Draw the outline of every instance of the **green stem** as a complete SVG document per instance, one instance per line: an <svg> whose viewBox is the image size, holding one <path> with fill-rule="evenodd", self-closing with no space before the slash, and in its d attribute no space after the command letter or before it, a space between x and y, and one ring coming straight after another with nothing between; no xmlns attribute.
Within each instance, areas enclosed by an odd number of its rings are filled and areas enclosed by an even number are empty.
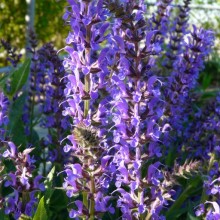
<svg viewBox="0 0 220 220"><path fill-rule="evenodd" d="M29 202L30 198L29 193L24 191L23 193L22 191L22 210L25 211L26 204Z"/></svg>
<svg viewBox="0 0 220 220"><path fill-rule="evenodd" d="M90 74L86 75L84 81L85 79L85 91L89 93L90 89ZM88 114L90 104L90 100L85 100L84 103L84 118L86 118Z"/></svg>
<svg viewBox="0 0 220 220"><path fill-rule="evenodd" d="M83 203L86 208L88 208L88 196L87 195L88 193L84 191L82 194L83 194Z"/></svg>
<svg viewBox="0 0 220 220"><path fill-rule="evenodd" d="M90 175L90 190L91 188L90 195L91 193L90 202L88 206L88 194L87 192L83 192L83 203L88 210L89 207L89 220L94 220L95 218L95 202L94 198L95 192L95 181L92 175ZM90 66L91 50L90 46L91 36L91 29L92 25L90 24L86 26L86 45L87 43L85 50L85 64L86 66ZM84 89L87 94L89 94L90 90L90 73L88 73L84 78ZM88 115L89 110L90 106L90 101L88 97L85 101L84 99L84 117L85 119ZM88 2L86 1L85 9L85 13L88 14L89 0ZM88 161L88 164L90 164L90 161ZM87 182L84 183L87 184Z"/></svg>
<svg viewBox="0 0 220 220"><path fill-rule="evenodd" d="M83 204L87 209L88 207L88 203L87 192L83 192L82 195L83 193ZM87 220L87 217L82 217L83 220Z"/></svg>
<svg viewBox="0 0 220 220"><path fill-rule="evenodd" d="M94 220L95 218L95 202L94 198L95 192L95 181L93 177L91 175L91 195L90 204L90 208L89 210L90 216L89 220Z"/></svg>
<svg viewBox="0 0 220 220"><path fill-rule="evenodd" d="M46 158L45 149L43 149L43 176L46 176Z"/></svg>
<svg viewBox="0 0 220 220"><path fill-rule="evenodd" d="M83 205L84 205L87 210L89 206L88 201L88 193L85 191L82 192L83 198ZM83 220L87 220L87 217L83 217ZM84 186L86 183L87 182L84 182Z"/></svg>
<svg viewBox="0 0 220 220"><path fill-rule="evenodd" d="M90 49L91 33L91 26L92 28L91 24L90 24L86 26L86 39L87 47L85 49L85 61L87 66L91 65L90 64L91 48ZM90 73L88 73L84 78L85 87L83 88L85 88L85 92L89 93L90 89ZM90 100L85 100L84 103L84 118L86 118L88 114L90 102ZM86 15L88 12L88 8L89 4L90 3L86 2Z"/></svg>
<svg viewBox="0 0 220 220"><path fill-rule="evenodd" d="M34 115L34 111L35 99L34 101L35 96L35 92L34 92L32 97L31 104L31 109L30 113L31 111L30 118L30 135L29 140L31 144L32 141L33 127L33 121ZM35 86L36 88L36 85Z"/></svg>
<svg viewBox="0 0 220 220"><path fill-rule="evenodd" d="M36 87L36 73L34 70L33 74L34 80L33 78L34 82L34 88L32 92L33 92L31 99L30 108L30 130L29 143L32 143L33 130L34 124L33 122L34 118L34 113L35 101L36 89L35 91ZM35 52L35 50L33 55L34 57ZM36 61L33 62L35 62L35 66L36 66ZM33 68L36 69L35 67Z"/></svg>

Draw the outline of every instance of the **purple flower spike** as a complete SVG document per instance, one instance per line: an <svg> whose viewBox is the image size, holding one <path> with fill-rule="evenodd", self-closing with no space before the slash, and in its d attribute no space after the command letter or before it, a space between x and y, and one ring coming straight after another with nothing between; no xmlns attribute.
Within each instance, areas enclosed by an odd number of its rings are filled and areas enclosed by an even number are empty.
<svg viewBox="0 0 220 220"><path fill-rule="evenodd" d="M71 209L69 214L71 218L76 218L82 216L90 216L90 218L97 218L107 211L113 213L113 209L108 202L107 189L112 178L112 171L115 167L111 165L112 156L107 155L110 138L108 130L110 125L110 95L108 89L110 83L108 79L110 72L109 63L114 61L112 55L114 55L109 47L102 47L110 37L109 31L110 27L108 20L109 11L105 6L103 0L93 1L68 1L70 5L63 18L70 23L71 31L66 40L67 45L64 49L68 54L63 63L67 71L67 82L64 91L66 98L64 102L68 105L64 107L63 116L70 116L73 122L73 134L68 136L64 150L70 157L75 156L78 158L77 163L70 163L64 167L66 175L63 185L66 191L67 196L71 198L83 191L83 201L89 199L89 208L85 203L83 210L81 204L78 211ZM118 44L122 43L121 47L123 48L123 42L116 37L113 44ZM120 125L120 118L115 117L115 121ZM103 205L101 199L107 200Z"/></svg>
<svg viewBox="0 0 220 220"><path fill-rule="evenodd" d="M36 210L36 205L38 201L36 195L37 191L44 191L45 187L42 182L42 176L37 176L33 179L32 174L35 168L34 164L35 160L28 154L34 149L26 149L22 152L18 152L17 148L13 142L8 142L8 147L11 149L6 150L4 154L5 157L10 160L16 169L14 172L11 172L5 176L6 181L5 182L5 187L11 187L14 192L6 196L5 201L6 201L5 206L5 210L6 214L13 214L15 219L20 219L21 214L25 214L29 216L32 216ZM24 195L27 200L23 201ZM22 197L19 196L22 195Z"/></svg>
<svg viewBox="0 0 220 220"><path fill-rule="evenodd" d="M72 218L78 219L76 217L81 215L82 214L83 204L80 200L77 200L74 202L77 207L77 210L71 209L69 213L69 217Z"/></svg>
<svg viewBox="0 0 220 220"><path fill-rule="evenodd" d="M34 188L37 189L41 189L39 190L44 191L45 189L45 185L41 182L39 181L41 181L43 177L40 175L39 175L35 177L34 180Z"/></svg>

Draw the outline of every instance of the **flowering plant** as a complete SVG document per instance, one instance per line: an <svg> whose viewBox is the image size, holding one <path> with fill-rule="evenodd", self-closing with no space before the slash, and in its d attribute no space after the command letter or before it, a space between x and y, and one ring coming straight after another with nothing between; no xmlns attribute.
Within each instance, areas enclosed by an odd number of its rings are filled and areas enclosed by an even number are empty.
<svg viewBox="0 0 220 220"><path fill-rule="evenodd" d="M48 219L138 219L143 220L184 219L200 217L206 219L218 219L220 215L219 184L219 94L214 94L212 99L201 105L202 97L198 92L200 72L203 68L205 59L211 51L215 37L212 31L188 25L188 16L190 8L190 0L184 0L173 19L171 0L158 0L156 13L146 16L146 6L143 0L69 0L63 20L71 28L65 43L63 60L50 42L39 48L36 35L32 30L29 34L30 40L28 49L30 57L22 65L18 65L21 57L7 42L2 41L3 46L8 52L8 59L13 65L12 72L2 74L0 81L0 123L1 129L0 204L2 208L0 215L10 219L31 219L35 220Z"/></svg>

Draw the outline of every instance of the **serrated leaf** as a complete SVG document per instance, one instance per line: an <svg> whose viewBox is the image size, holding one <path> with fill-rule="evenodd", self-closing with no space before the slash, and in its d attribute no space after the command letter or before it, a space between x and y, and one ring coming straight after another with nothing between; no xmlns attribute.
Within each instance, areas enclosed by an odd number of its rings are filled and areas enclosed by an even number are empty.
<svg viewBox="0 0 220 220"><path fill-rule="evenodd" d="M26 82L27 81L30 69L31 60L29 59L27 59L23 64L23 65L14 71L10 78L10 91L5 91L7 96L10 98L14 98L12 97L23 87Z"/></svg>
<svg viewBox="0 0 220 220"><path fill-rule="evenodd" d="M44 196L41 198L39 203L35 214L33 220L47 220L48 218L45 205L45 201Z"/></svg>

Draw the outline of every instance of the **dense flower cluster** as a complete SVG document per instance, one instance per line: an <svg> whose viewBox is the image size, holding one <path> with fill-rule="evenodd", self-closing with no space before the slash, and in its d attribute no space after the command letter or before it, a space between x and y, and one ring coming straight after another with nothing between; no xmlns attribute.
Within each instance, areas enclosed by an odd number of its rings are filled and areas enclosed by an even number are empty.
<svg viewBox="0 0 220 220"><path fill-rule="evenodd" d="M51 161L56 161L61 163L63 158L62 153L59 147L55 148L54 146L59 146L60 142L64 137L65 129L66 131L69 127L68 117L64 118L62 116L62 112L63 110L62 105L59 104L64 100L65 78L64 80L65 72L61 59L58 57L57 52L50 43L48 43L38 50L37 53L38 58L37 65L39 68L36 78L36 88L35 96L37 96L39 101L39 110L42 115L40 121L40 126L48 129L48 134L46 139L43 144L50 148L49 157Z"/></svg>
<svg viewBox="0 0 220 220"><path fill-rule="evenodd" d="M197 90L199 75L204 66L204 61L211 51L214 39L213 31L187 25L191 0L184 0L183 5L178 8L174 17L172 13L172 0L158 0L156 12L146 18L145 0L69 0L63 18L70 27L70 31L66 39L66 45L61 51L65 53L62 61L50 42L39 48L35 33L30 30L28 54L31 58L30 73L19 81L24 83L13 97L10 104L4 93L0 91L0 136L1 140L0 160L0 208L13 219L33 218L38 219L39 212L46 219L107 219L112 218L148 220L181 219L187 219L189 214L186 208L191 203L190 214L206 219L220 219L220 166L219 162L220 136L220 95L203 103L203 98ZM11 64L16 68L21 57L6 42L1 42L9 54ZM27 141L18 148L19 144L15 133L17 120L23 124L17 128L25 131ZM15 122L8 125L8 111ZM20 103L21 98L26 98L26 103ZM51 165L55 166L48 175ZM18 118L22 114L23 122ZM56 197L57 205L52 200ZM21 77L27 73L23 71ZM8 84L10 88L10 75ZM47 174L47 179L42 183Z"/></svg>
<svg viewBox="0 0 220 220"><path fill-rule="evenodd" d="M1 116L0 120L1 126L1 146L6 144L8 149L1 154L0 153L1 163L1 167L0 174L4 169L2 162L4 160L11 161L16 171L11 171L5 175L0 177L0 185L4 184L5 187L9 187L12 189L12 193L5 197L0 199L0 206L5 208L5 213L8 214L12 213L15 219L19 219L22 213L23 213L29 216L32 216L36 209L36 205L38 200L35 195L37 191L44 191L44 186L42 182L42 176L40 175L33 177L32 173L35 168L34 163L34 159L29 154L34 149L25 149L22 153L18 152L17 148L14 143L10 141L6 141L8 138L5 137L5 129L3 126L7 125L8 121L7 113L6 113L8 109L7 100L1 91L1 107L0 112Z"/></svg>
<svg viewBox="0 0 220 220"><path fill-rule="evenodd" d="M183 6L179 6L178 16L176 17L172 23L168 33L169 38L169 42L167 46L166 57L164 61L163 62L163 67L164 65L167 69L172 70L173 65L175 64L175 60L177 59L179 54L183 51L183 39L184 35L188 33L188 25L187 20L188 22L188 16L190 9L189 5L191 1L192 0L184 0L184 4Z"/></svg>
<svg viewBox="0 0 220 220"><path fill-rule="evenodd" d="M2 39L1 42L0 40L2 46L5 50L7 53L7 60L11 63L13 67L16 67L17 65L20 61L21 60L22 54L21 54L17 52L17 48L16 47L12 47L9 42L6 41Z"/></svg>
<svg viewBox="0 0 220 220"><path fill-rule="evenodd" d="M28 93L28 99L24 106L24 111L23 116L22 118L25 124L25 133L30 136L30 142L32 137L33 122L34 106L36 101L35 98L35 90L37 90L36 86L38 85L36 82L37 66L37 58L38 60L37 53L37 44L38 44L36 35L35 35L34 31L30 30L29 33L30 42L30 46L31 47L27 48L29 52L31 57L31 61L29 79L29 83L28 88L29 86Z"/></svg>
<svg viewBox="0 0 220 220"><path fill-rule="evenodd" d="M107 158L109 164L106 171L111 171L107 181L114 181L116 189L113 194L117 199L117 207L120 208L124 219L141 219L145 216L154 219L160 219L160 211L170 198L173 192L161 170L161 163L155 159L162 156L160 148L161 139L166 146L172 139L167 134L167 129L184 130L180 117L189 117L187 106L182 108L187 100L190 106L189 93L196 85L198 74L203 66L203 59L208 54L213 42L213 33L195 27L189 38L184 30L187 26L187 19L190 1L184 1L184 6L180 7L180 11L175 23L168 32L169 20L169 5L171 1L159 1L158 10L148 22L145 21L144 14L145 7L143 1L131 1L127 0L120 3L116 1L104 1L105 8L103 8L103 1L98 1L97 7L93 1L89 3L82 1L78 2L69 1L72 8L72 13L68 9L63 18L69 21L72 31L69 35L66 42L72 46L66 46L65 50L69 53L69 59L64 60L64 65L69 72L66 94L69 107L64 111L64 115L69 115L73 118L75 127L72 135L67 137L73 145L66 145L64 149L67 152L73 149L74 155L78 157L82 164L67 165L66 171L67 176L64 185L70 198L82 188L83 179L88 175L88 169L85 173L82 167L91 166L93 160L102 161L104 151L97 158L92 146L100 146L96 136L102 124L109 129L105 137L105 146L109 150ZM164 37L169 33L171 38L166 55L169 60L164 63L171 71L167 81L156 75L158 71L155 67L158 63L163 52ZM69 216L73 217L84 215L90 216L84 201L77 200L78 211L71 211ZM115 21L110 25L104 21L108 15ZM99 44L107 39L106 47L100 49ZM96 185L101 181L103 177L97 175ZM167 89L161 94L164 81ZM111 31L106 35L105 30L111 27ZM152 160L152 164L147 164L145 160ZM106 110L107 104L111 111ZM99 56L94 52L99 51ZM94 197L97 192L92 192ZM108 92L104 89L108 86ZM102 121L98 116L102 115ZM172 138L179 138L175 132L176 136Z"/></svg>
<svg viewBox="0 0 220 220"><path fill-rule="evenodd" d="M213 100L207 104L204 108L200 110L197 115L197 123L190 126L190 131L194 130L193 134L194 138L192 140L192 134L189 140L192 147L191 152L195 154L200 157L203 157L209 160L208 169L205 174L204 179L204 183L203 196L201 199L201 204L196 209L196 216L206 216L207 219L219 219L219 203L220 199L219 194L219 178L220 174L219 169L219 147L220 143L219 134L219 126L220 126L219 122L220 118L219 105L219 93L214 101ZM192 150L195 146L200 148L196 151ZM197 140L197 145L193 140Z"/></svg>
<svg viewBox="0 0 220 220"><path fill-rule="evenodd" d="M166 103L166 114L167 116L165 122L170 124L174 134L172 138L167 138L170 140L164 140L165 146L173 146L170 141L177 144L179 149L185 144L183 143L177 143L181 140L188 139L190 134L188 130L190 126L185 129L185 124L190 124L190 116L192 112L193 100L193 95L190 96L190 92L196 87L198 81L199 73L203 67L204 58L211 47L214 39L213 32L202 29L198 29L194 26L193 32L189 33L192 35L187 38L188 42L185 42L184 51L177 55L176 56L175 61L173 65L173 69L166 83L166 91L164 92Z"/></svg>
<svg viewBox="0 0 220 220"><path fill-rule="evenodd" d="M15 219L19 219L20 215L23 213L31 217L36 210L36 205L38 200L35 195L37 191L43 191L45 190L44 186L42 182L42 176L38 175L33 178L32 174L35 168L34 163L34 159L28 154L34 149L26 149L22 152L18 152L16 147L13 142L8 141L8 148L2 155L3 158L7 159L12 161L17 171L8 173L6 177L5 176L5 180L4 187L12 187L13 193L9 195L5 198L5 205L6 203L5 212L7 214L12 213Z"/></svg>
<svg viewBox="0 0 220 220"><path fill-rule="evenodd" d="M105 169L110 158L107 155L109 134L107 132L108 126L108 90L107 92L109 71L107 67L108 59L108 48L101 49L100 45L108 38L106 31L110 24L106 21L107 11L103 6L103 1L90 1L92 2L82 1L78 2L70 1L71 11L67 10L63 18L69 22L72 30L69 34L66 40L67 45L64 49L68 52L69 57L64 59L64 66L69 73L65 91L67 106L62 114L66 115L73 117L73 134L67 137L71 144L66 144L63 151L68 152L73 151L75 156L79 159L80 163L67 164L65 170L67 177L65 178L64 187L67 191L68 197L72 197L82 192L84 204L80 200L74 201L79 210L71 209L69 217L74 218L78 216L88 216L92 219L108 211L113 214L114 210L109 203L111 197L106 195L105 190L108 186L105 175L107 175ZM96 53L100 48L100 54Z"/></svg>
<svg viewBox="0 0 220 220"><path fill-rule="evenodd" d="M8 123L8 117L7 113L8 109L8 99L7 99L2 91L0 91L0 144L1 148L3 145L3 141L6 141L6 126ZM2 186L4 179L3 175L2 174L4 170L4 163L3 165L2 160L0 160L0 187ZM0 192L0 208L3 208L4 204L4 199ZM0 159L2 159L2 157L0 154Z"/></svg>
<svg viewBox="0 0 220 220"><path fill-rule="evenodd" d="M41 140L42 147L49 148L49 152L47 154L47 158L52 161L62 162L63 158L60 148L54 146L59 146L60 142L64 137L65 129L66 131L69 127L68 117L64 118L62 116L63 106L59 104L64 100L65 77L65 73L64 68L62 64L62 60L58 57L57 52L53 47L51 43L47 43L37 50L37 40L35 34L32 32L30 32L30 37L31 37L29 50L32 55L31 62L30 86L27 103L26 101L23 117L23 120L25 124L26 133L29 137L29 144L33 144L34 123L35 125L36 123L35 113L37 108L40 114L37 119L37 120L41 127L45 129L46 133Z"/></svg>
<svg viewBox="0 0 220 220"><path fill-rule="evenodd" d="M163 102L160 96L160 87L162 83L157 76L150 71L155 61L155 58L161 53L161 45L160 30L151 30L146 29L146 23L143 16L144 12L144 7L143 2L128 1L128 3L121 6L121 12L120 16L116 16L112 34L113 41L111 45L115 54L114 67L112 71L111 80L112 111L114 127L113 131L114 141L113 146L116 150L113 161L116 167L116 192L120 193L117 204L123 214L123 219L134 219L132 218L142 219L146 213L153 218L159 218L159 213L162 206L165 205L166 201L170 196L162 186L161 182L163 178L159 162L152 163L148 168L147 173L143 177L142 170L146 165L145 161L160 156L159 140L162 129L158 123L163 113ZM161 18L161 23L156 23L159 27L164 25L166 19ZM129 187L129 191L123 187Z"/></svg>

